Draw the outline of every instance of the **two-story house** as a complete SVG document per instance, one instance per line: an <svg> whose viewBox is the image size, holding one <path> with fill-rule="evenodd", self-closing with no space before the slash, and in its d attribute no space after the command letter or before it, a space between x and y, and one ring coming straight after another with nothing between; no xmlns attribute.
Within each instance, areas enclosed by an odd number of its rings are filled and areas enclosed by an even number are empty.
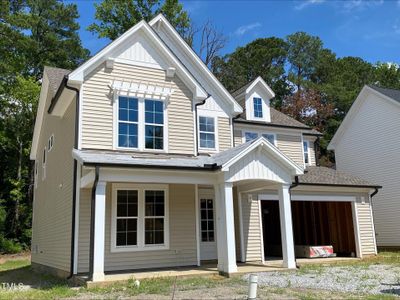
<svg viewBox="0 0 400 300"><path fill-rule="evenodd" d="M35 160L35 187L33 210L32 264L35 268L44 269L66 277L86 273L92 281L103 281L109 273L126 272L130 270L200 266L203 261L216 261L220 272L228 274L237 272L237 262L263 262L270 256L282 257L284 268L296 268L295 247L303 245L331 245L338 256L362 256L376 253L375 241L370 201L373 194L379 187L364 180L334 170L316 166L316 150L320 133L277 111L269 105L274 93L262 79L258 78L232 94L226 90L163 16L159 15L150 22L141 21L74 71L45 67L30 159Z"/></svg>

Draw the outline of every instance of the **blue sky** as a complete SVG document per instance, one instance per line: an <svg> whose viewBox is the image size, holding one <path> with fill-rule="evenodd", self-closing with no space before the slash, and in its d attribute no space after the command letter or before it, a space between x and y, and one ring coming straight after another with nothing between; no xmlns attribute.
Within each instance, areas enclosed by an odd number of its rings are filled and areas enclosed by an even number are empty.
<svg viewBox="0 0 400 300"><path fill-rule="evenodd" d="M232 52L236 47L244 45L257 38L273 36L282 37L297 31L304 31L310 34L319 36L324 41L324 46L332 50L339 56L358 56L373 63L378 61L400 63L400 0L372 0L368 1L358 0L338 1L320 0L286 1L204 1L184 0L182 2L195 24L199 26L209 19L227 36L229 41L222 53ZM79 21L81 26L80 34L84 45L94 54L109 42L104 39L100 40L85 29L94 21L94 1L76 1L81 16Z"/></svg>

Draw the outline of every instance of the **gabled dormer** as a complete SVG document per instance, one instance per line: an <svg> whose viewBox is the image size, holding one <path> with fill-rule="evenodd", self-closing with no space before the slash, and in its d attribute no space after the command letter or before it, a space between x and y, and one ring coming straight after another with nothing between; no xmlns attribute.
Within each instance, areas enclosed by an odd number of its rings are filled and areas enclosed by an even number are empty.
<svg viewBox="0 0 400 300"><path fill-rule="evenodd" d="M270 101L275 95L271 88L268 85L261 77L257 77L256 79L240 89L233 93L234 97L239 100L239 104L240 103L244 109L245 117L248 120L266 122L268 123L271 122Z"/></svg>

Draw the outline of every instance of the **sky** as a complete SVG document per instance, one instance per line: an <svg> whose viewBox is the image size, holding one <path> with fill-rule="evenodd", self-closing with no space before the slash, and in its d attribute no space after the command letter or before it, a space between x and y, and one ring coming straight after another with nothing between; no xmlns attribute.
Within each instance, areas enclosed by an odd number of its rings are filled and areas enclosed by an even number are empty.
<svg viewBox="0 0 400 300"><path fill-rule="evenodd" d="M400 63L400 0L349 0L345 1L315 0L293 1L231 1L215 1L181 0L185 9L197 27L209 20L228 38L228 42L221 54L231 53L238 47L243 46L257 38L276 36L283 38L289 34L299 31L303 31L321 38L325 47L336 53L338 57L349 56L358 56L372 63L379 62L391 62ZM80 15L79 22L81 26L80 35L84 46L94 54L110 42L104 38L100 40L94 35L86 30L87 26L94 22L94 1L86 0L79 1L69 1L77 4Z"/></svg>

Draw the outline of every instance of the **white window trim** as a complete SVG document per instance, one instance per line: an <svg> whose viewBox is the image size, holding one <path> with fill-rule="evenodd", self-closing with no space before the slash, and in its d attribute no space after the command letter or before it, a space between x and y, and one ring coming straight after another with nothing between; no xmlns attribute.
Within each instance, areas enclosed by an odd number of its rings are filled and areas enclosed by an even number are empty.
<svg viewBox="0 0 400 300"><path fill-rule="evenodd" d="M310 141L302 139L302 148L304 164L306 166L310 166L311 164L310 147ZM305 157L306 153L304 151L304 143L307 143L307 151L308 163L306 163Z"/></svg>
<svg viewBox="0 0 400 300"><path fill-rule="evenodd" d="M167 107L168 103L166 99L157 99L146 97L139 97L135 96L125 95L115 92L113 100L113 150L132 151L154 152L157 153L168 153L168 111ZM128 147L118 147L118 134L119 112L119 96L138 99L138 148ZM151 149L145 148L145 100L159 101L163 102L164 121L163 128L163 149Z"/></svg>
<svg viewBox="0 0 400 300"><path fill-rule="evenodd" d="M246 133L252 133L257 134L257 138L263 135L263 134L267 134L275 136L274 137L274 141L273 145L277 147L277 134L275 133L262 131L252 130L242 130L242 143L245 143L246 141Z"/></svg>
<svg viewBox="0 0 400 300"><path fill-rule="evenodd" d="M218 126L218 116L214 115L206 114L199 114L197 118L197 127L198 142L199 152L219 152L219 146L218 131L219 133ZM201 147L200 138L200 117L213 118L214 120L214 128L215 144L215 148L207 148Z"/></svg>
<svg viewBox="0 0 400 300"><path fill-rule="evenodd" d="M263 98L258 96L258 97L253 95L253 97L251 99L252 112L252 116L254 119L255 120L264 120L264 102ZM262 116L260 117L256 116L255 113L254 105L254 101L256 98L261 100L261 112Z"/></svg>
<svg viewBox="0 0 400 300"><path fill-rule="evenodd" d="M42 180L43 182L46 178L46 169L48 158L47 152L47 148L45 146L44 149L42 153ZM45 157L45 159L43 159L43 154Z"/></svg>
<svg viewBox="0 0 400 300"><path fill-rule="evenodd" d="M146 251L165 250L169 250L169 200L168 185L162 184L140 184L142 185L126 183L116 184L112 184L112 194L111 217L111 237L110 252L131 252ZM116 217L117 209L116 211L117 191L120 190L138 190L138 195L137 240L137 245L133 246L116 246ZM144 233L145 227L144 195L146 190L151 190L164 191L165 195L164 216L164 244L156 245L145 245L145 237Z"/></svg>

